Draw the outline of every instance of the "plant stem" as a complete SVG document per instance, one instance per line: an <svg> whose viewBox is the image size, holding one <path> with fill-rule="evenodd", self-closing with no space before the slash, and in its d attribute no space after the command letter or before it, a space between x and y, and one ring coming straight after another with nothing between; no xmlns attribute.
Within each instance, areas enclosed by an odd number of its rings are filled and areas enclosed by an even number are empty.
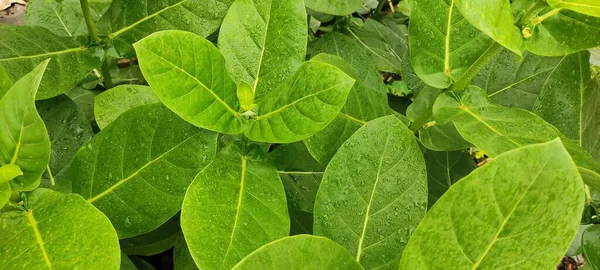
<svg viewBox="0 0 600 270"><path fill-rule="evenodd" d="M393 4L392 1L393 0L388 0L389 6L392 13L395 13L395 9Z"/></svg>
<svg viewBox="0 0 600 270"><path fill-rule="evenodd" d="M93 21L92 20L90 8L87 0L80 0L81 5L86 24L91 38L95 43L100 44L101 42L97 34L96 28Z"/></svg>
<svg viewBox="0 0 600 270"><path fill-rule="evenodd" d="M375 11L377 12L375 13L381 13L383 7L388 0L379 0L379 3Z"/></svg>
<svg viewBox="0 0 600 270"><path fill-rule="evenodd" d="M546 5L545 1L539 0L530 8L526 12L520 19L517 23L518 26L521 26L527 23L537 16L541 10L543 10L546 6Z"/></svg>
<svg viewBox="0 0 600 270"><path fill-rule="evenodd" d="M499 43L495 42L489 47L469 68L464 75L459 78L451 87L450 90L458 93L460 92L469 85L471 81L489 61L499 53L503 48Z"/></svg>
<svg viewBox="0 0 600 270"><path fill-rule="evenodd" d="M110 67L107 60L105 59L101 67L101 70L105 88L108 89L112 88L113 87L113 83L112 78L110 72Z"/></svg>
<svg viewBox="0 0 600 270"><path fill-rule="evenodd" d="M56 185L55 184L55 180L52 173L50 168L48 164L47 167L47 169L46 167L49 176L49 180L50 180L52 186Z"/></svg>
<svg viewBox="0 0 600 270"><path fill-rule="evenodd" d="M544 20L557 14L563 9L561 8L557 8L548 12L541 16L535 18L531 20L531 22L533 25L537 25L544 21Z"/></svg>

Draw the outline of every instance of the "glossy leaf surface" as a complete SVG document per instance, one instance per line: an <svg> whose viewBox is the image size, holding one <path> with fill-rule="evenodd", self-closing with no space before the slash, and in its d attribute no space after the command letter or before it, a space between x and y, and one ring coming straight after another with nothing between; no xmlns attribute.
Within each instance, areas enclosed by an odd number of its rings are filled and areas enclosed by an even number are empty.
<svg viewBox="0 0 600 270"><path fill-rule="evenodd" d="M255 92L256 99L258 100L274 90L291 76L304 60L306 53L307 27L304 1L292 0L237 0L231 6L224 20L219 33L218 46L226 61L227 69L237 83L243 81L251 85Z"/></svg>
<svg viewBox="0 0 600 270"><path fill-rule="evenodd" d="M25 23L27 25L43 27L49 30L53 33L60 36L69 37L88 35L88 31L81 5L79 0L32 0L28 2ZM91 18L93 22L97 22L98 20L110 6L112 0L90 0L88 2L90 9Z"/></svg>
<svg viewBox="0 0 600 270"><path fill-rule="evenodd" d="M280 180L276 169L270 165L259 160L253 155L249 156L239 143L233 143L220 152L216 159L207 168L200 172L189 188L182 206L181 223L185 238L191 254L200 269L230 269L247 255L265 244L289 234L290 222L286 203L285 192Z"/></svg>
<svg viewBox="0 0 600 270"><path fill-rule="evenodd" d="M94 99L94 113L96 122L101 129L103 129L125 112L130 109L139 106L149 104L159 103L160 101L156 95L149 87L140 85L122 85L113 88L107 91L103 92Z"/></svg>
<svg viewBox="0 0 600 270"><path fill-rule="evenodd" d="M425 216L413 234L403 254L400 269L439 269L451 265L460 265L470 269L494 269L504 267L518 256L527 256L525 264L533 269L554 269L569 246L578 228L580 214L583 209L584 185L570 156L558 139L547 143L527 146L502 154L459 181L448 190Z"/></svg>
<svg viewBox="0 0 600 270"><path fill-rule="evenodd" d="M345 1L329 0L306 0L306 6L311 9L318 12L328 14L342 16L349 15L353 13L363 4L364 0L349 0Z"/></svg>
<svg viewBox="0 0 600 270"><path fill-rule="evenodd" d="M427 202L427 183L425 162L412 133L394 116L387 116L371 121L361 128L344 143L327 167L316 199L314 212L315 218L314 229L315 235L325 236L344 246L362 266L369 269L380 268L394 268L398 263L402 252L411 233L425 214Z"/></svg>
<svg viewBox="0 0 600 270"><path fill-rule="evenodd" d="M160 104L153 104L138 107L128 111L94 137L91 141L78 152L64 177L57 179L60 185L71 185L73 193L80 194L108 216L121 238L126 238L150 232L165 222L179 211L186 189L199 171L213 160L216 150L216 134L194 127L181 119Z"/></svg>
<svg viewBox="0 0 600 270"><path fill-rule="evenodd" d="M120 263L120 251L117 236L109 220L99 211L78 195L74 194L67 195L44 189L39 189L27 195L29 210L19 206L7 206L0 211L0 233L3 237L0 241L0 268L8 269L119 269Z"/></svg>
<svg viewBox="0 0 600 270"><path fill-rule="evenodd" d="M326 238L307 235L300 235L298 236L286 237L272 242L263 246L251 254L234 267L233 270L260 269L288 269L292 270L309 269L354 269L358 270L362 268L343 247Z"/></svg>
<svg viewBox="0 0 600 270"><path fill-rule="evenodd" d="M600 17L600 2L593 0L547 0L548 4L554 8L563 8L568 9L584 14L597 17Z"/></svg>

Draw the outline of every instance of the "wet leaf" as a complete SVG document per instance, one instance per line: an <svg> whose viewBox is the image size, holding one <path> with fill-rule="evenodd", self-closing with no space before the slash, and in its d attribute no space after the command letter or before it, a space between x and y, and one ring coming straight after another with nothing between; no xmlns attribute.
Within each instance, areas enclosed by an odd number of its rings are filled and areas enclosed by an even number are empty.
<svg viewBox="0 0 600 270"><path fill-rule="evenodd" d="M94 98L94 113L96 122L101 129L103 129L125 112L130 109L139 106L149 104L160 103L159 99L149 87L140 85L122 85L103 92Z"/></svg>

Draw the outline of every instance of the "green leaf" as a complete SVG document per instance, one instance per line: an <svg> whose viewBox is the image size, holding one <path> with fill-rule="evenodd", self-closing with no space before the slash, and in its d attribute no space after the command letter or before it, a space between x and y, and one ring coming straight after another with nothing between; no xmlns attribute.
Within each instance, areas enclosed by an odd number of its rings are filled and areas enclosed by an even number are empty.
<svg viewBox="0 0 600 270"><path fill-rule="evenodd" d="M314 211L315 218L314 229L315 235L324 235L345 247L364 268L371 269L397 265L408 238L426 211L427 199L427 183L425 162L412 132L394 116L387 116L369 122L344 143L327 167L317 195Z"/></svg>
<svg viewBox="0 0 600 270"><path fill-rule="evenodd" d="M12 81L2 66L0 66L0 100L12 86L13 82Z"/></svg>
<svg viewBox="0 0 600 270"><path fill-rule="evenodd" d="M397 33L386 26L370 18L365 21L363 26L359 27L354 25L349 30L350 33L363 47L368 56L374 61L379 71L400 74L403 60L402 58L408 50L408 45L406 40L401 35L401 33Z"/></svg>
<svg viewBox="0 0 600 270"><path fill-rule="evenodd" d="M76 194L62 194L54 191L43 189L39 189L27 194L26 209L19 206L7 206L0 211L0 233L3 237L0 241L0 268L6 269L119 269L120 263L120 252L117 236L108 219L99 211Z"/></svg>
<svg viewBox="0 0 600 270"><path fill-rule="evenodd" d="M173 256L174 268L176 269L193 270L197 270L198 268L195 263L190 253L182 233L179 237L176 241L173 252Z"/></svg>
<svg viewBox="0 0 600 270"><path fill-rule="evenodd" d="M583 253L585 256L587 263L592 267L590 268L596 270L600 269L600 225L592 225L585 230L582 236L582 245Z"/></svg>
<svg viewBox="0 0 600 270"><path fill-rule="evenodd" d="M525 41L526 46L529 51L535 54L549 56L561 56L596 47L600 44L600 18L584 15L573 11L562 9L555 15L549 15L552 9L548 8L541 13L541 18L545 15L550 16L540 23L536 25L529 23L524 26L532 30L532 36Z"/></svg>
<svg viewBox="0 0 600 270"><path fill-rule="evenodd" d="M7 182L5 183L0 184L0 208L1 208L8 202L9 202L12 192L11 188L10 183Z"/></svg>
<svg viewBox="0 0 600 270"><path fill-rule="evenodd" d="M138 270L134 263L131 261L125 253L121 252L121 262L120 269L123 270Z"/></svg>
<svg viewBox="0 0 600 270"><path fill-rule="evenodd" d="M80 2L79 0L32 0L27 2L27 10L25 18L25 25L39 26L47 29L58 36L71 37L88 35L88 31ZM96 23L98 20L110 6L112 0L88 0L92 22Z"/></svg>
<svg viewBox="0 0 600 270"><path fill-rule="evenodd" d="M290 78L276 90L264 98L257 104L259 109L258 115L245 132L246 136L253 141L275 143L289 143L307 139L323 129L333 121L344 105L355 80L336 67L322 62L310 61L302 64L294 75Z"/></svg>
<svg viewBox="0 0 600 270"><path fill-rule="evenodd" d="M216 134L196 128L181 119L160 104L152 104L134 108L128 111L94 137L91 141L78 152L64 176L57 180L60 185L71 185L74 193L80 194L110 218L120 238L127 238L150 232L165 222L179 211L187 187L198 173L213 159L216 151Z"/></svg>
<svg viewBox="0 0 600 270"><path fill-rule="evenodd" d="M507 108L493 104L480 88L472 86L466 89L459 97L452 92L445 93L438 98L434 105L434 118L440 123L453 122L463 138L485 152L488 156L493 157L507 151L531 144L546 142L558 137L564 138L563 143L573 158L587 184L600 190L600 166L592 156L584 151L577 143L565 138L557 129L536 115L526 110L515 108Z"/></svg>
<svg viewBox="0 0 600 270"><path fill-rule="evenodd" d="M600 3L595 0L547 0L549 5L554 8L563 8L568 9L584 14L597 17L600 17Z"/></svg>
<svg viewBox="0 0 600 270"><path fill-rule="evenodd" d="M156 95L149 87L140 85L121 85L104 92L95 97L94 112L96 122L101 129L103 129L125 112L130 109L139 106L149 104L159 103L160 101Z"/></svg>
<svg viewBox="0 0 600 270"><path fill-rule="evenodd" d="M451 0L467 21L500 44L506 48L520 55L524 51L523 40L519 28L513 25L514 19L512 13L511 4L509 0L488 0L483 3L479 0Z"/></svg>
<svg viewBox="0 0 600 270"><path fill-rule="evenodd" d="M19 166L12 164L8 164L0 166L0 184L2 184L7 183L15 178L15 177L23 175L23 173L19 167Z"/></svg>
<svg viewBox="0 0 600 270"><path fill-rule="evenodd" d="M80 86L74 88L66 94L72 101L76 103L80 110L86 117L90 122L94 122L94 109L95 97L99 95L103 91L96 90L92 90L86 89Z"/></svg>
<svg viewBox="0 0 600 270"><path fill-rule="evenodd" d="M585 225L580 225L576 234L569 248L566 253L567 256L576 256L583 253L582 240L583 232L589 227L594 225L590 224L587 224Z"/></svg>
<svg viewBox="0 0 600 270"><path fill-rule="evenodd" d="M334 15L343 16L349 15L355 12L359 8L360 8L364 1L362 0L347 0L343 1L333 0L305 0L307 7L317 12Z"/></svg>
<svg viewBox="0 0 600 270"><path fill-rule="evenodd" d="M131 56L131 44L136 42L153 33L164 30L179 30L191 32L203 37L207 37L218 29L227 11L233 0L175 0L171 1L153 0L140 1L118 0L112 0L111 6L100 19L98 25L101 34L108 37L107 42L111 44L124 56Z"/></svg>
<svg viewBox="0 0 600 270"><path fill-rule="evenodd" d="M235 94L237 86L227 73L224 59L214 45L205 39L192 33L180 31L163 31L149 36L134 45L138 56L141 70L151 87L163 104L187 121L197 126L222 133L231 134L238 134L242 132L242 119L240 115L240 104Z"/></svg>
<svg viewBox="0 0 600 270"><path fill-rule="evenodd" d="M337 67L352 77L357 81L349 93L346 102L338 115L326 128L304 141L310 153L322 164L328 164L343 143L357 130L368 121L381 117L392 114L388 104L387 94L383 92L365 87L362 78L357 75L359 71L339 57L325 54L319 54L310 60L313 61L327 63ZM354 66L360 65L358 62L354 62Z"/></svg>
<svg viewBox="0 0 600 270"><path fill-rule="evenodd" d="M35 102L35 96L49 61L49 59L40 64L32 71L18 80L0 100L0 145L0 165L10 164L19 166L24 175L14 178L11 183L12 189L16 191L27 190L34 190L39 184L42 173L46 170L50 157L50 143L44 123L36 111Z"/></svg>
<svg viewBox="0 0 600 270"><path fill-rule="evenodd" d="M446 152L427 151L424 153L424 157L427 167L428 189L428 205L430 209L435 203L451 186L474 170L476 166L475 162L472 156L465 152L460 151Z"/></svg>
<svg viewBox="0 0 600 270"><path fill-rule="evenodd" d="M442 269L450 265L458 265L471 269L488 269L509 268L523 263L532 269L554 269L566 251L577 231L584 201L584 185L570 156L558 139L547 143L527 146L499 155L485 165L454 184L427 213L411 237L402 257L399 269ZM522 262L514 258L525 258L526 262Z"/></svg>
<svg viewBox="0 0 600 270"><path fill-rule="evenodd" d="M579 122L580 126L578 126L579 136L579 142L582 147L600 162L600 116L598 113L600 110L600 83L597 77L590 81L590 84L583 90L581 100L582 100L581 107L581 118L579 118Z"/></svg>
<svg viewBox="0 0 600 270"><path fill-rule="evenodd" d="M188 247L198 267L202 269L229 269L257 248L276 239L287 236L289 232L290 225L285 196L285 192L275 168L247 154L240 145L234 143L221 151L216 159L207 168L200 172L189 188L182 206L181 224Z"/></svg>
<svg viewBox="0 0 600 270"><path fill-rule="evenodd" d="M313 213L306 212L293 209L289 207L290 223L291 223L290 228L290 236L304 234L313 234L313 221L314 223Z"/></svg>
<svg viewBox="0 0 600 270"><path fill-rule="evenodd" d="M254 100L255 98L255 94L253 88L249 84L244 81L240 81L237 88L237 97L240 103L241 108L246 111L248 111L252 110L255 106Z"/></svg>
<svg viewBox="0 0 600 270"><path fill-rule="evenodd" d="M159 254L173 247L177 239L180 238L181 232L179 219L179 215L176 215L170 219L159 227L148 233L130 238L120 240L119 242L123 252L129 255L133 255L150 256Z"/></svg>
<svg viewBox="0 0 600 270"><path fill-rule="evenodd" d="M43 181L41 186L59 190L51 187L54 183L54 176L63 172L65 168L71 161L80 148L91 140L94 134L91 125L85 116L71 99L64 95L50 99L36 102L37 110L47 129L51 145L50 159L47 169L47 174L43 177L47 177L50 181Z"/></svg>
<svg viewBox="0 0 600 270"><path fill-rule="evenodd" d="M307 25L307 17L303 1L293 0L237 0L232 4L225 17L219 33L218 46L225 58L227 69L236 83L243 81L252 85L257 101L271 92L293 75L296 70L304 60L306 55Z"/></svg>
<svg viewBox="0 0 600 270"><path fill-rule="evenodd" d="M465 74L483 53L495 44L493 40L478 30L463 18L457 7L459 0L420 0L411 2L411 22L409 26L410 59L415 72L426 84L438 88L446 88Z"/></svg>
<svg viewBox="0 0 600 270"><path fill-rule="evenodd" d="M345 269L350 270L354 269L358 270L362 268L350 255L344 248L327 238L307 235L297 235L299 236L286 237L272 242L261 247L248 256L233 268L234 270L259 269L287 269L291 270L310 269Z"/></svg>
<svg viewBox="0 0 600 270"><path fill-rule="evenodd" d="M69 91L88 75L94 68L99 68L104 57L104 51L99 47L84 47L70 38L56 36L44 28L37 27L0 24L0 31L2 35L2 44L0 44L0 64L5 70L10 78L15 81L25 75L48 58L52 59L48 65L47 71L44 75L36 99L47 99Z"/></svg>

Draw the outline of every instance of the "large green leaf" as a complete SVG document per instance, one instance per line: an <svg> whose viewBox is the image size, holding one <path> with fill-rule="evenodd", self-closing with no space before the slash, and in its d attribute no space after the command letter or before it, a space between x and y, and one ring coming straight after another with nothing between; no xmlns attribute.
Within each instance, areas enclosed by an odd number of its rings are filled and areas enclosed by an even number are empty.
<svg viewBox="0 0 600 270"><path fill-rule="evenodd" d="M181 119L160 104L152 104L138 107L128 111L94 137L91 141L79 151L63 177L57 179L60 185L71 185L73 192L80 194L109 217L115 227L120 238L127 238L149 232L165 222L179 211L186 189L197 173L203 169L215 156L217 134L196 128Z"/></svg>
<svg viewBox="0 0 600 270"><path fill-rule="evenodd" d="M200 269L230 269L247 255L265 244L285 236L289 234L290 223L287 208L284 188L274 167L259 160L260 156L250 153L237 143L233 143L219 153L218 157L205 169L198 175L189 188L182 206L181 223L185 238L192 256Z"/></svg>
<svg viewBox="0 0 600 270"><path fill-rule="evenodd" d="M600 163L600 114L597 112L600 112L600 83L597 78L593 78L587 88L583 89L582 95L581 111L581 117L579 120L580 125L578 126L579 136L579 142L582 147L596 158Z"/></svg>
<svg viewBox="0 0 600 270"><path fill-rule="evenodd" d="M494 46L494 41L466 21L456 7L458 0L416 0L411 2L411 21L409 25L409 31L410 55L412 66L417 75L427 84L437 88L446 88L465 74L484 52Z"/></svg>
<svg viewBox="0 0 600 270"><path fill-rule="evenodd" d="M349 15L353 13L363 4L364 0L346 0L342 1L336 0L306 0L306 6L311 9L318 12L327 14L343 16Z"/></svg>
<svg viewBox="0 0 600 270"><path fill-rule="evenodd" d="M138 106L161 102L158 98L150 88L150 87L139 85L122 85L113 88L107 91L103 92L95 98L94 109L94 113L96 122L101 129L103 129L125 112L130 109Z"/></svg>
<svg viewBox="0 0 600 270"><path fill-rule="evenodd" d="M173 0L167 1L159 0L132 1L128 0L112 0L111 6L100 19L98 25L101 34L108 37L108 42L113 44L121 54L130 56L132 44L153 33L164 30L180 30L192 32L203 37L209 36L218 29L227 11L233 0Z"/></svg>
<svg viewBox="0 0 600 270"><path fill-rule="evenodd" d="M134 45L139 59L140 67L146 79L160 100L170 109L187 121L200 127L226 134L237 134L242 132L242 119L240 114L241 108L236 95L237 87L233 80L229 76L225 66L225 60L215 46L205 39L192 33L180 31L163 31L149 36Z"/></svg>
<svg viewBox="0 0 600 270"><path fill-rule="evenodd" d="M251 85L258 100L277 88L282 83L290 77L304 60L306 55L307 25L307 17L303 1L295 0L237 0L232 4L225 17L219 33L218 46L226 61L227 69L236 82L243 81Z"/></svg>
<svg viewBox="0 0 600 270"><path fill-rule="evenodd" d="M600 225L595 224L589 227L583 232L582 239L582 248L587 262L591 267L591 269L596 270L600 269Z"/></svg>
<svg viewBox="0 0 600 270"><path fill-rule="evenodd" d="M426 212L427 198L427 183L425 162L412 132L399 120L394 116L387 116L371 121L361 128L344 143L327 167L317 195L314 211L315 218L314 229L315 235L323 235L341 244L367 269L384 268L393 268L397 266L402 252L412 232Z"/></svg>
<svg viewBox="0 0 600 270"><path fill-rule="evenodd" d="M349 65L344 59L336 56L324 54L319 54L310 61L317 61L331 64L339 68L357 81L351 89L345 104L338 115L326 128L304 141L310 153L322 164L328 164L343 143L357 130L368 121L381 117L392 114L388 104L387 94L381 91L365 87L362 79L358 74L358 70ZM355 60L354 66L360 65Z"/></svg>
<svg viewBox="0 0 600 270"><path fill-rule="evenodd" d="M104 51L99 47L84 47L71 38L57 36L42 27L20 26L0 24L0 31L2 35L2 44L0 44L0 64L5 70L10 78L15 81L29 72L35 67L46 59L51 58L47 70L43 78L36 99L47 99L69 91L88 75L94 68L99 68L104 57Z"/></svg>
<svg viewBox="0 0 600 270"><path fill-rule="evenodd" d="M1 65L0 67L0 100L4 95L8 90L9 90L13 83L12 81L8 75L5 70Z"/></svg>
<svg viewBox="0 0 600 270"><path fill-rule="evenodd" d="M179 217L179 215L175 215L170 219L159 227L148 233L136 236L131 238L121 239L119 242L123 252L129 255L135 255L150 256L159 254L173 247L177 239L180 238L181 232Z"/></svg>
<svg viewBox="0 0 600 270"><path fill-rule="evenodd" d="M586 14L591 16L600 17L600 2L593 0L547 0L548 4L554 8L563 8L572 10L581 13Z"/></svg>
<svg viewBox="0 0 600 270"><path fill-rule="evenodd" d="M173 251L173 260L175 269L192 270L197 270L198 268L195 263L190 253L186 243L185 239L181 233L179 237L176 241Z"/></svg>
<svg viewBox="0 0 600 270"><path fill-rule="evenodd" d="M27 10L25 20L25 25L39 26L47 29L57 35L69 37L89 35L81 5L79 0L29 0L27 6ZM90 9L91 18L93 22L97 22L111 4L111 0L89 0L88 2Z"/></svg>
<svg viewBox="0 0 600 270"><path fill-rule="evenodd" d="M333 269L358 270L362 268L343 247L326 238L308 235L300 235L298 236L286 237L263 246L248 256L232 269L237 270L268 269L287 269L291 270L312 269Z"/></svg>
<svg viewBox="0 0 600 270"><path fill-rule="evenodd" d="M117 236L108 219L99 211L76 194L65 195L54 191L43 189L38 189L31 193L27 193L26 208L15 204L3 208L0 212L0 264L0 269L120 269L120 251Z"/></svg>
<svg viewBox="0 0 600 270"><path fill-rule="evenodd" d="M40 64L32 71L17 81L4 96L0 100L0 167L7 164L18 165L24 175L16 177L11 183L12 189L17 191L26 190L33 190L39 185L42 173L46 170L50 157L50 141L48 137L46 128L35 107L35 97L49 60L46 60Z"/></svg>
<svg viewBox="0 0 600 270"><path fill-rule="evenodd" d="M254 141L276 143L291 143L309 138L329 125L339 113L346 102L347 97L354 84L355 80L336 67L325 63L314 61L310 61L302 64L294 75L258 103L258 115L245 132L246 137Z"/></svg>
<svg viewBox="0 0 600 270"><path fill-rule="evenodd" d="M476 165L473 157L467 153L461 151L445 152L427 151L424 153L424 157L427 167L428 189L428 205L430 209L434 204L452 185L475 169Z"/></svg>
<svg viewBox="0 0 600 270"><path fill-rule="evenodd" d="M433 111L435 120L440 123L453 122L464 139L484 151L488 156L493 157L507 151L531 144L546 142L559 137L564 138L563 142L578 166L586 183L596 188L600 188L600 165L591 155L587 153L575 142L565 138L556 128L531 112L517 108L506 108L493 103L480 88L472 86L466 89L460 97L452 92L448 92L440 96L435 103Z"/></svg>
<svg viewBox="0 0 600 270"><path fill-rule="evenodd" d="M85 144L90 141L94 134L91 126L88 120L73 101L65 95L63 95L50 99L36 102L38 112L43 120L48 132L51 144L50 159L47 170L47 176L50 181L44 181L41 186L50 187L54 182L54 175L60 174L63 170L71 161L79 149Z"/></svg>
<svg viewBox="0 0 600 270"><path fill-rule="evenodd" d="M518 27L513 25L514 18L512 12L510 0L487 0L483 2L479 0L450 0L460 11L466 20L500 44L512 51L520 55L523 51L523 38Z"/></svg>
<svg viewBox="0 0 600 270"><path fill-rule="evenodd" d="M531 269L554 269L568 248L577 231L584 201L584 185L570 156L558 139L547 143L527 146L499 155L482 167L459 181L448 190L425 216L411 237L402 257L400 269L443 269L449 265L461 266L466 269L494 269L515 267L522 264Z"/></svg>

